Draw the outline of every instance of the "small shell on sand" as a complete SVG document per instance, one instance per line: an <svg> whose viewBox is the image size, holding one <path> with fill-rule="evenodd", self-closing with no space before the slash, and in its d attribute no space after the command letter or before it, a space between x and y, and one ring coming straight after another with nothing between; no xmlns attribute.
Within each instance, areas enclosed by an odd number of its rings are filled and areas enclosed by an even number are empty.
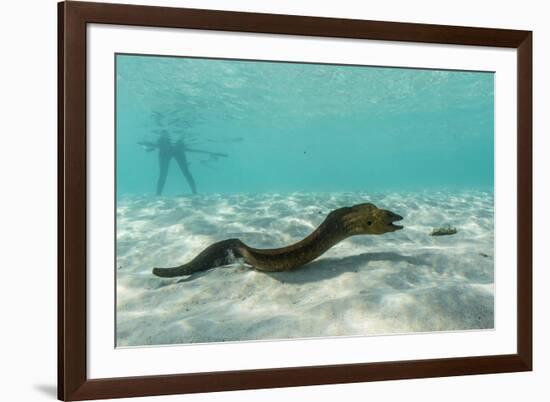
<svg viewBox="0 0 550 402"><path fill-rule="evenodd" d="M442 227L436 228L434 228L430 234L430 236L436 236L453 235L457 233L457 229L454 227L449 226L451 225L447 225Z"/></svg>

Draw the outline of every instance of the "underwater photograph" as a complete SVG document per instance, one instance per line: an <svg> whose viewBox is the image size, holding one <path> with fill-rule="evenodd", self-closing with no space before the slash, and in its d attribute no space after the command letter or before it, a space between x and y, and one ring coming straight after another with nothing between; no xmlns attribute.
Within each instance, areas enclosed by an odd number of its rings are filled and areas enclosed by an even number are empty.
<svg viewBox="0 0 550 402"><path fill-rule="evenodd" d="M124 347L350 336L375 336L450 331L494 330L494 72L488 72L124 54L115 55L116 184L116 347Z"/></svg>

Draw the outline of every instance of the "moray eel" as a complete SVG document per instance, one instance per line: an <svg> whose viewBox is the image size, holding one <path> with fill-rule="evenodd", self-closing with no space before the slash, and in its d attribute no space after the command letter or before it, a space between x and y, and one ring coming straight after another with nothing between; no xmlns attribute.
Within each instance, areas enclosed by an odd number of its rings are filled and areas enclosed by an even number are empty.
<svg viewBox="0 0 550 402"><path fill-rule="evenodd" d="M153 274L160 277L174 277L187 275L217 267L231 264L241 260L259 271L272 272L292 270L309 263L346 238L357 235L379 235L404 228L393 223L404 218L390 211L378 208L370 202L349 207L340 208L330 212L324 221L308 236L302 240L286 247L271 249L258 249L250 247L238 239L228 239L212 244L204 250L189 262L180 266L169 268L153 268Z"/></svg>

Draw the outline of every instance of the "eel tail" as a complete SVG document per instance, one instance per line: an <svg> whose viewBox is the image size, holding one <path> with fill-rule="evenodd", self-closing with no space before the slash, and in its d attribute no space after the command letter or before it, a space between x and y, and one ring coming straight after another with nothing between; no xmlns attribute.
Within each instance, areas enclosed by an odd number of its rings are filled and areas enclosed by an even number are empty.
<svg viewBox="0 0 550 402"><path fill-rule="evenodd" d="M152 272L157 276L167 278L182 276L187 275L217 267L231 264L236 262L236 260L243 257L242 253L242 249L248 247L238 239L228 239L213 244L204 250L191 261L180 266L168 268L154 268Z"/></svg>

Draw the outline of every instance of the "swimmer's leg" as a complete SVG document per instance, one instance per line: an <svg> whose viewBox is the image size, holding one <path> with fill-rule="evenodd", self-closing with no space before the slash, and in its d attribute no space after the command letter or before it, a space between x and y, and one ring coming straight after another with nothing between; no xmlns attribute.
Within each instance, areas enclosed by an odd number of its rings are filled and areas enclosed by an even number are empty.
<svg viewBox="0 0 550 402"><path fill-rule="evenodd" d="M180 153L175 156L175 158L182 173L186 179L191 189L193 194L197 194L195 182L189 170L187 161L185 155Z"/></svg>
<svg viewBox="0 0 550 402"><path fill-rule="evenodd" d="M161 195L166 181L170 160L170 155L163 152L159 152L159 174L157 182L156 195L159 196Z"/></svg>

